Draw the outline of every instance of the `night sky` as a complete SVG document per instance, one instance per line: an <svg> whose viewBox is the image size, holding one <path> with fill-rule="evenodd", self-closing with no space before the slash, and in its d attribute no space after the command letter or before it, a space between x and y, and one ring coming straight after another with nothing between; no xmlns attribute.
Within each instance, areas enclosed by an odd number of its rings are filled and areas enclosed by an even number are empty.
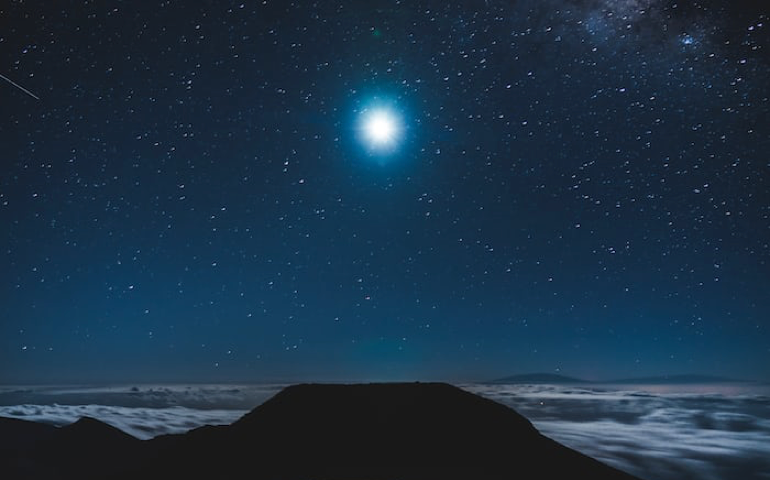
<svg viewBox="0 0 770 480"><path fill-rule="evenodd" d="M515 373L554 372L597 379L689 372L770 381L770 14L755 1L681 2L658 0L386 1L77 1L33 2L16 0L0 6L0 350L0 382L68 382L488 379Z"/></svg>

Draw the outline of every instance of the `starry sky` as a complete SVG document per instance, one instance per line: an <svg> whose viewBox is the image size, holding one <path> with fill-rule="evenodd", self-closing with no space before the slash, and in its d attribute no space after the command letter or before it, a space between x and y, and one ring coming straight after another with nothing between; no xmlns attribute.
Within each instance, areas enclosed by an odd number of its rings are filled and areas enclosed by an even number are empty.
<svg viewBox="0 0 770 480"><path fill-rule="evenodd" d="M484 379L539 370L592 378L694 373L770 381L770 14L759 2L641 0L335 1L79 1L35 2L15 0L0 8L0 383L70 382ZM396 121L384 147L367 130L367 118L384 109Z"/></svg>

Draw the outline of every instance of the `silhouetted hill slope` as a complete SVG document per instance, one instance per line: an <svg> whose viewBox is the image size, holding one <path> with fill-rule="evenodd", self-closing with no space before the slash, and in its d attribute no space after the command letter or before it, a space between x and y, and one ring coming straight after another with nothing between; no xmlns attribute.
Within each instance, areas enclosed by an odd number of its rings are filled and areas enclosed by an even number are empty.
<svg viewBox="0 0 770 480"><path fill-rule="evenodd" d="M0 452L10 449L19 450L35 444L36 442L53 437L56 433L58 429L53 426L41 423L28 421L12 418L0 417Z"/></svg>
<svg viewBox="0 0 770 480"><path fill-rule="evenodd" d="M535 373L533 374L522 374L509 376L493 380L487 383L512 384L570 384L587 383L585 380L557 374L543 373Z"/></svg>
<svg viewBox="0 0 770 480"><path fill-rule="evenodd" d="M90 417L82 417L74 423L58 429L57 433L60 438L69 442L73 442L78 444L91 443L97 440L100 442L107 442L112 445L136 443L137 439L117 428Z"/></svg>
<svg viewBox="0 0 770 480"><path fill-rule="evenodd" d="M36 478L28 474L33 471L43 473L43 469L35 463L35 458L31 454L35 449L48 442L56 435L58 429L56 427L40 423L8 418L0 417L0 478L17 479ZM46 478L40 476L37 478Z"/></svg>
<svg viewBox="0 0 770 480"><path fill-rule="evenodd" d="M0 478L19 479L43 479L95 478L114 468L129 457L138 453L142 442L118 429L92 418L85 417L70 425L60 428L40 423L0 417Z"/></svg>
<svg viewBox="0 0 770 480"><path fill-rule="evenodd" d="M82 450L79 454L59 443L58 448L79 459L65 462L47 447L35 455L39 472L50 473L53 469L58 476L42 475L36 478L118 478L125 479L216 478L360 480L501 479L554 479L630 480L634 478L563 446L539 434L529 421L508 407L449 385L412 383L408 384L333 385L300 385L289 387L230 426L200 428L182 435L165 435L143 443L117 435L110 427L91 419L72 426ZM90 437L110 438L103 444L116 451L109 453L97 447ZM95 462L94 454L110 458L110 463Z"/></svg>

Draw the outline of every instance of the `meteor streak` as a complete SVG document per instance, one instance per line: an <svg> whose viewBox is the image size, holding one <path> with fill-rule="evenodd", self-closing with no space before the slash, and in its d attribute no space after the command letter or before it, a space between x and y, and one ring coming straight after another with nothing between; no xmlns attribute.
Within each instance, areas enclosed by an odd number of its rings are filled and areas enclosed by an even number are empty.
<svg viewBox="0 0 770 480"><path fill-rule="evenodd" d="M29 90L22 86L18 84L4 75L0 74L0 78L1 78L19 89L28 95L36 99L36 100L40 100L41 99Z"/></svg>

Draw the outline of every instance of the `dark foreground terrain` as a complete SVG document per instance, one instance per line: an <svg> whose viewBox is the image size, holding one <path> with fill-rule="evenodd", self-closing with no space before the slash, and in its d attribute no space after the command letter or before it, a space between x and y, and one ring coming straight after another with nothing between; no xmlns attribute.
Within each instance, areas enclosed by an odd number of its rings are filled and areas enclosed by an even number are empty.
<svg viewBox="0 0 770 480"><path fill-rule="evenodd" d="M330 480L517 479L556 479L631 480L635 478L561 445L539 434L529 421L510 408L446 384L402 384L334 385L300 385L289 387L230 426L202 427L181 435L166 435L143 442L97 420L84 419L63 428L0 417L0 477L12 479L161 479L222 478Z"/></svg>

